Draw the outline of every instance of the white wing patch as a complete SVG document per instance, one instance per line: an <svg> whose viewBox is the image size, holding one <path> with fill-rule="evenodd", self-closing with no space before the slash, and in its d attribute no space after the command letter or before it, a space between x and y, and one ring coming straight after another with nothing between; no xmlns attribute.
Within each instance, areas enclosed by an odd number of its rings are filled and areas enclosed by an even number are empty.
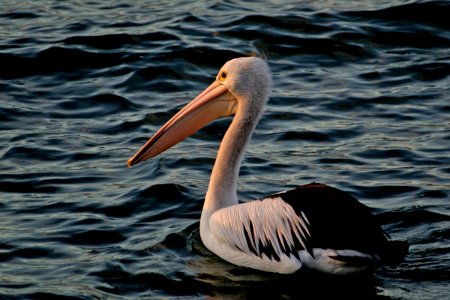
<svg viewBox="0 0 450 300"><path fill-rule="evenodd" d="M270 259L279 260L283 253L289 256L292 254L298 258L298 251L302 250L306 250L312 254L312 250L307 246L307 241L310 236L309 227L309 222L304 214L297 215L292 207L279 197L275 197L250 202L225 208L218 211L212 215L209 221L210 230L217 238L231 247L235 247L249 255L253 254L262 257L263 253Z"/></svg>

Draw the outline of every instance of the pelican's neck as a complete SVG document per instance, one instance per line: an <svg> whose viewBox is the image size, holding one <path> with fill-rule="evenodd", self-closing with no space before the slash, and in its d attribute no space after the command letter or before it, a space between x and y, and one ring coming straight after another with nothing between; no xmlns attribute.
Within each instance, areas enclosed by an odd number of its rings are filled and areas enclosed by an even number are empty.
<svg viewBox="0 0 450 300"><path fill-rule="evenodd" d="M257 121L257 116L251 117L244 113L238 111L235 116L220 145L215 163L213 168L209 185L202 213L202 217L209 216L216 211L222 208L237 204L238 203L237 194L237 182L240 168L246 147L250 139Z"/></svg>

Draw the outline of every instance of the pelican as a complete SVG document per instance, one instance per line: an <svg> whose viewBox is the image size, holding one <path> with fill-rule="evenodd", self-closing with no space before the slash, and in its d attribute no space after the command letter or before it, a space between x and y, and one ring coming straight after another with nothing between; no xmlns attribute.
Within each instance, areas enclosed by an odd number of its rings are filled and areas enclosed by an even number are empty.
<svg viewBox="0 0 450 300"><path fill-rule="evenodd" d="M408 243L401 241L391 241L372 215L369 208L344 191L319 183L312 183L300 186L295 189L271 195L262 199L239 203L237 195L237 180L246 147L269 99L271 88L271 74L268 64L262 59L255 57L243 57L230 60L219 71L214 82L170 119L128 162L129 167L158 155L194 133L215 119L235 115L222 140L213 168L200 219L200 234L203 244L211 251L226 261L236 265L269 272L288 274L306 268L333 274L354 274L386 264L399 264L408 253Z"/></svg>

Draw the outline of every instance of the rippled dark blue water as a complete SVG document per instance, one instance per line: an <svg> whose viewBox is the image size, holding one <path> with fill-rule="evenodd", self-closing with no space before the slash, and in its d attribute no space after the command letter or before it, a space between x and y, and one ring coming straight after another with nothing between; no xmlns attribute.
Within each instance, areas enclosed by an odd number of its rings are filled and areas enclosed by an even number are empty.
<svg viewBox="0 0 450 300"><path fill-rule="evenodd" d="M266 1L247 3L240 1L74 1L3 1L0 13L0 299L122 299L164 297L290 298L427 299L448 299L450 275L450 7L449 1ZM166 120L213 80L215 74L227 59L255 54L267 59L273 71L274 89L266 114L257 129L245 159L239 182L240 199L249 200L316 180L348 191L372 208L391 237L411 242L411 253L398 268L381 268L371 278L339 278L307 274L284 276L266 274L229 265L202 247L198 232L198 220L216 150L230 120L219 120L159 157L128 170L125 162Z"/></svg>

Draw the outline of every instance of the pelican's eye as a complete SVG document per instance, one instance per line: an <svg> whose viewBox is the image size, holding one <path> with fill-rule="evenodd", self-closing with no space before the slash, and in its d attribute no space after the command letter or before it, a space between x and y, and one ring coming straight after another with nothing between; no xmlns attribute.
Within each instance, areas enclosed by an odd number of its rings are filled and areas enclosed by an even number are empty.
<svg viewBox="0 0 450 300"><path fill-rule="evenodd" d="M227 76L227 72L225 71L221 71L219 74L219 79L222 83L226 78Z"/></svg>

